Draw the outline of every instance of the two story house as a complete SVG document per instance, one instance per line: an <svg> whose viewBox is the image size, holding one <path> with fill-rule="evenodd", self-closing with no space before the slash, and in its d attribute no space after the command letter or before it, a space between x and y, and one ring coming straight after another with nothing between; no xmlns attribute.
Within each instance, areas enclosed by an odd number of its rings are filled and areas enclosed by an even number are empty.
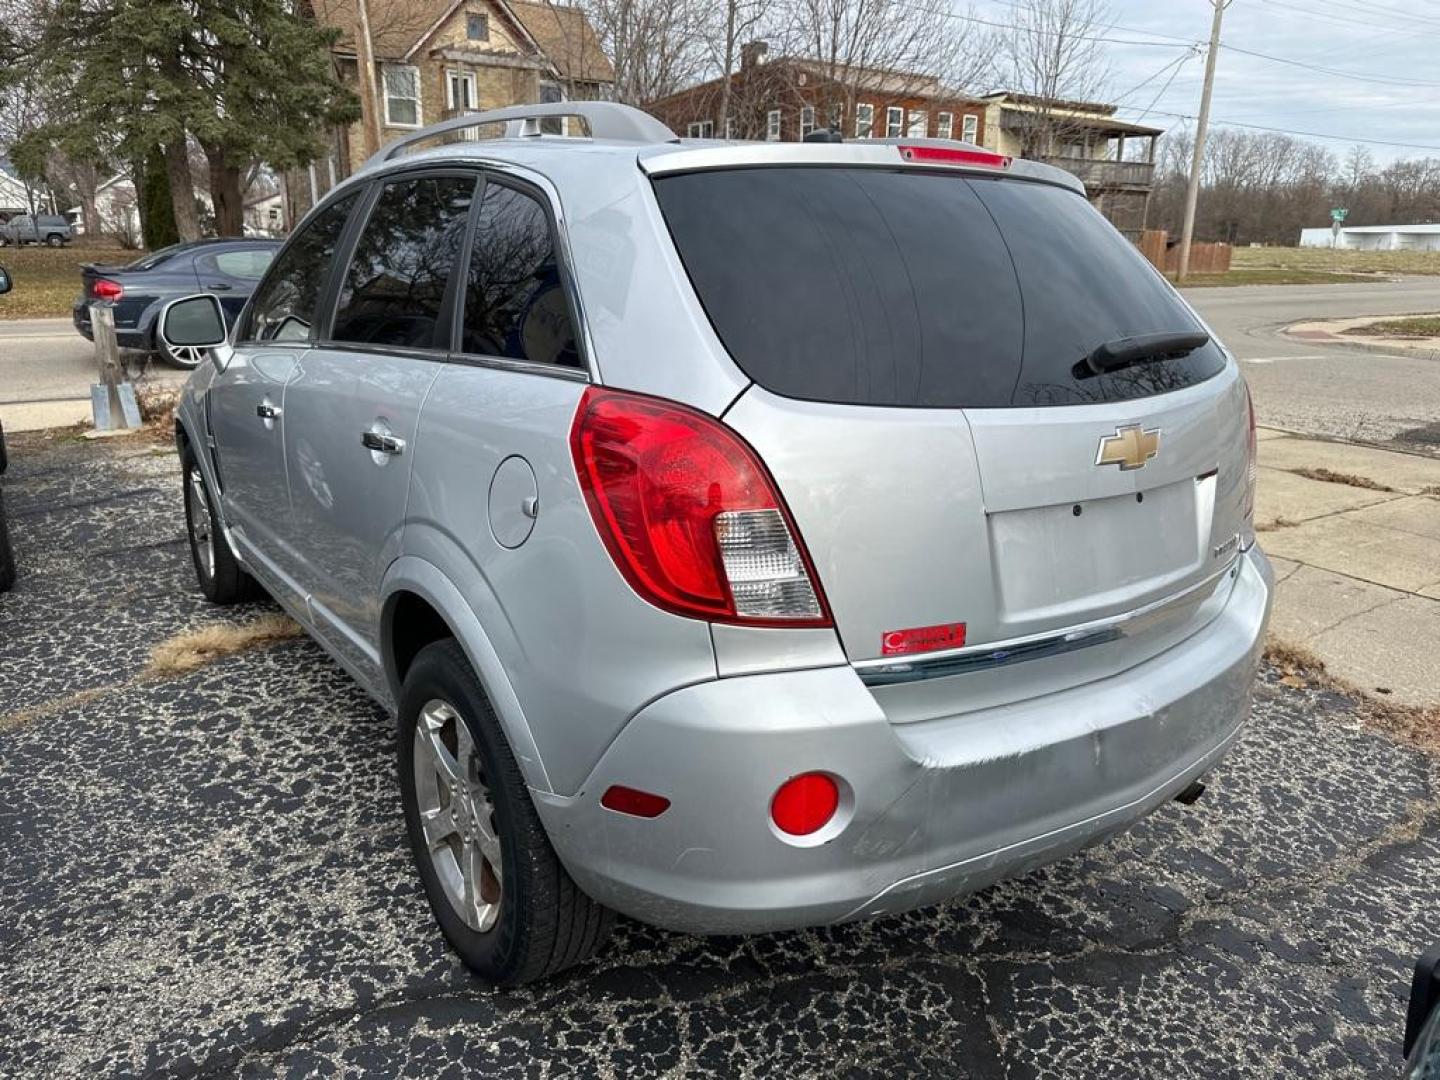
<svg viewBox="0 0 1440 1080"><path fill-rule="evenodd" d="M592 26L579 8L526 0L367 0L383 143L451 116L519 104L610 98L615 74ZM339 78L358 92L359 70L355 43L358 12L357 0L309 0L316 21L340 31L332 52ZM362 164L365 154L362 127L357 123L336 134L335 154L309 171L310 201Z"/></svg>
<svg viewBox="0 0 1440 1080"><path fill-rule="evenodd" d="M944 86L934 77L917 73L846 65L797 56L770 57L766 42L751 42L742 47L740 68L730 75L728 100L723 78L709 80L648 104L646 108L679 134L691 137L798 141L820 127L839 132L845 138L890 137L938 137L980 142L984 135L986 103Z"/></svg>

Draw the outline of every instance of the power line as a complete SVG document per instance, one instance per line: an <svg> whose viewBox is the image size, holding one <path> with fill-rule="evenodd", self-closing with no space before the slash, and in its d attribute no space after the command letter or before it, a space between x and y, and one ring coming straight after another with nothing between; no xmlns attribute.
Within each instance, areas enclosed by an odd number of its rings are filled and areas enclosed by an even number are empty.
<svg viewBox="0 0 1440 1080"><path fill-rule="evenodd" d="M1432 30L1440 28L1440 21L1417 16L1406 18L1397 15L1379 14L1375 11L1366 11L1367 18L1359 18L1359 10L1335 4L1346 14L1340 14L1323 9L1318 10L1282 0L1261 0L1266 4L1330 21L1338 24L1373 29L1379 26L1391 32L1413 32L1417 28ZM1375 22L1377 18L1392 20L1388 26ZM1311 0L1311 2L1329 3L1334 0ZM1396 26L1395 21L1403 21L1403 25Z"/></svg>
<svg viewBox="0 0 1440 1080"><path fill-rule="evenodd" d="M1360 143L1406 149L1419 149L1440 152L1440 145L1411 143L1283 128L1244 122L1213 119L1211 124L1303 137L1325 139L1348 143ZM1159 115L1192 122L1196 119L1195 115L1159 110L1152 110Z"/></svg>
<svg viewBox="0 0 1440 1080"><path fill-rule="evenodd" d="M1440 82L1412 80L1389 77L1365 75L1326 67L1302 61L1266 54L1221 42L1220 48L1239 54L1267 61L1300 68L1331 76L1386 85L1420 88L1440 88Z"/></svg>

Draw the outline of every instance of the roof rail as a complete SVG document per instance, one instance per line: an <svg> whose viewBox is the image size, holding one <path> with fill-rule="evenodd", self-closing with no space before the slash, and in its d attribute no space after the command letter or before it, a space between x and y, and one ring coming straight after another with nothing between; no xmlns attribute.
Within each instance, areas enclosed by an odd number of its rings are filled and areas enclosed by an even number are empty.
<svg viewBox="0 0 1440 1080"><path fill-rule="evenodd" d="M392 159L408 146L451 132L491 123L507 123L507 137L535 137L541 134L541 121L550 118L579 117L587 123L591 138L647 144L678 141L678 136L662 122L641 110L620 103L601 101L578 101L514 106L461 116L430 125L384 146L366 162L367 166Z"/></svg>

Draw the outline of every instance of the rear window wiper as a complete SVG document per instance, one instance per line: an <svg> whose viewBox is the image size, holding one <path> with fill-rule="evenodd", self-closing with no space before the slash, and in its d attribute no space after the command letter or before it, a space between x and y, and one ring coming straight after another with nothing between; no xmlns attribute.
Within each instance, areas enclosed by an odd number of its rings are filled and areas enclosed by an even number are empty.
<svg viewBox="0 0 1440 1080"><path fill-rule="evenodd" d="M1180 358L1205 346L1211 339L1204 331L1159 333L1122 338L1101 344L1093 350L1076 369L1088 368L1087 374L1105 374L1139 363L1147 363Z"/></svg>

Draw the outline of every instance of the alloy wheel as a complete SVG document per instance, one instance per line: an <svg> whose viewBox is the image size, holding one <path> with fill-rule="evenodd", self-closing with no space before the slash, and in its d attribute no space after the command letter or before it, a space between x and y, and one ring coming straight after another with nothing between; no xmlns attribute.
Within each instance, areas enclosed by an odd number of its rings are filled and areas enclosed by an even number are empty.
<svg viewBox="0 0 1440 1080"><path fill-rule="evenodd" d="M441 699L432 699L421 709L414 731L413 765L417 803L426 849L447 899L469 928L481 932L491 930L499 917L503 891L503 865L493 803L480 758L469 728L454 707Z"/></svg>
<svg viewBox="0 0 1440 1080"><path fill-rule="evenodd" d="M214 526L209 507L202 474L197 464L191 463L187 480L189 496L187 511L187 518L192 544L207 580L213 578L215 571L215 549Z"/></svg>

